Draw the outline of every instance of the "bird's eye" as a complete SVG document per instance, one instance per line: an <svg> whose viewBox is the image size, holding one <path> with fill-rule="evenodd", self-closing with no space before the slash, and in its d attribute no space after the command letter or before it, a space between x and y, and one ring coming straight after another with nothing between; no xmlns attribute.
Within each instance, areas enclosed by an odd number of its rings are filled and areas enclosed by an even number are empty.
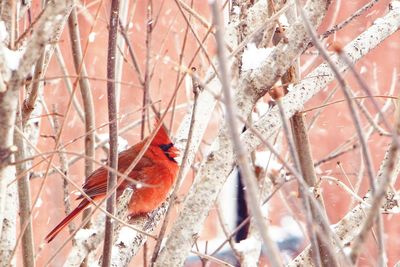
<svg viewBox="0 0 400 267"><path fill-rule="evenodd" d="M159 146L164 152L168 152L168 151L173 145L173 143L168 143L170 144L164 144Z"/></svg>

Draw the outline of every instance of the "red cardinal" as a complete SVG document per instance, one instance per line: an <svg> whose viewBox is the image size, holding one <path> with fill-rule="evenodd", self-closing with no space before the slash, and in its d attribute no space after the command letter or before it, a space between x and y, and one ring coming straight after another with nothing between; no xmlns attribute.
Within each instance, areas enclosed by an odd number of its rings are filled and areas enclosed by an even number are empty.
<svg viewBox="0 0 400 267"><path fill-rule="evenodd" d="M143 156L128 176L134 180L150 185L152 187L146 187L136 188L136 185L127 180L123 181L117 189L117 197L122 194L127 187L131 187L134 191L129 203L129 212L130 216L135 216L145 214L157 208L165 199L175 180L179 167L175 159L178 155L179 151L174 146L166 132L165 128L161 126L144 155ZM91 174L83 186L83 191L91 198L96 201L102 200L106 195L107 189L107 180L108 172L104 167L100 167ZM52 241L63 228L80 213L92 203L82 196L77 198L82 200L79 205L67 216L46 236L45 240L48 242ZM147 140L147 138L119 154L118 161L118 171L123 174L125 171L135 159Z"/></svg>

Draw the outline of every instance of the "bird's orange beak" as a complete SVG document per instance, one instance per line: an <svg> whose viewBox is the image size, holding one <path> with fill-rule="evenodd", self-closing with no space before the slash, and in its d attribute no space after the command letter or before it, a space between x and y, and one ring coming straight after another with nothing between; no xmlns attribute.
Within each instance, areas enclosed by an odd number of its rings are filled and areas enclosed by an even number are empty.
<svg viewBox="0 0 400 267"><path fill-rule="evenodd" d="M180 151L174 146L172 147L168 150L168 154L172 157L174 158L179 156L180 155Z"/></svg>

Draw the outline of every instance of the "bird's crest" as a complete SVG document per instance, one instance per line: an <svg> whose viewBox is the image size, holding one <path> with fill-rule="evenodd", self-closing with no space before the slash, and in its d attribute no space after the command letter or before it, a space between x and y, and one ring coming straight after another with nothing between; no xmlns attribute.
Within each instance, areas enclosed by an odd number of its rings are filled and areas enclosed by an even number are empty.
<svg viewBox="0 0 400 267"><path fill-rule="evenodd" d="M172 142L168 134L167 130L164 125L165 124L162 124L159 129L157 133L151 143L152 145L156 145L156 146L168 144L172 143ZM157 118L156 118L154 124L155 128L160 122L161 121Z"/></svg>

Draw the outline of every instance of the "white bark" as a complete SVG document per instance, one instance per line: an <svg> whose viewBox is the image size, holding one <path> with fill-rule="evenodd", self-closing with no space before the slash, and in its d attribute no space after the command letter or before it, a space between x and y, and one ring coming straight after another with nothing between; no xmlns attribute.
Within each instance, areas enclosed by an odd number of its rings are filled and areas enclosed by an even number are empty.
<svg viewBox="0 0 400 267"><path fill-rule="evenodd" d="M4 176L0 178L9 186L6 186L6 194L5 199L6 203L2 217L2 224L0 244L0 266L10 266L15 266L15 257L13 260L11 259L12 253L16 244L16 227L17 229L16 218L18 209L17 186L15 182L11 183L15 178L15 168L11 168L12 171L9 172L9 176Z"/></svg>

